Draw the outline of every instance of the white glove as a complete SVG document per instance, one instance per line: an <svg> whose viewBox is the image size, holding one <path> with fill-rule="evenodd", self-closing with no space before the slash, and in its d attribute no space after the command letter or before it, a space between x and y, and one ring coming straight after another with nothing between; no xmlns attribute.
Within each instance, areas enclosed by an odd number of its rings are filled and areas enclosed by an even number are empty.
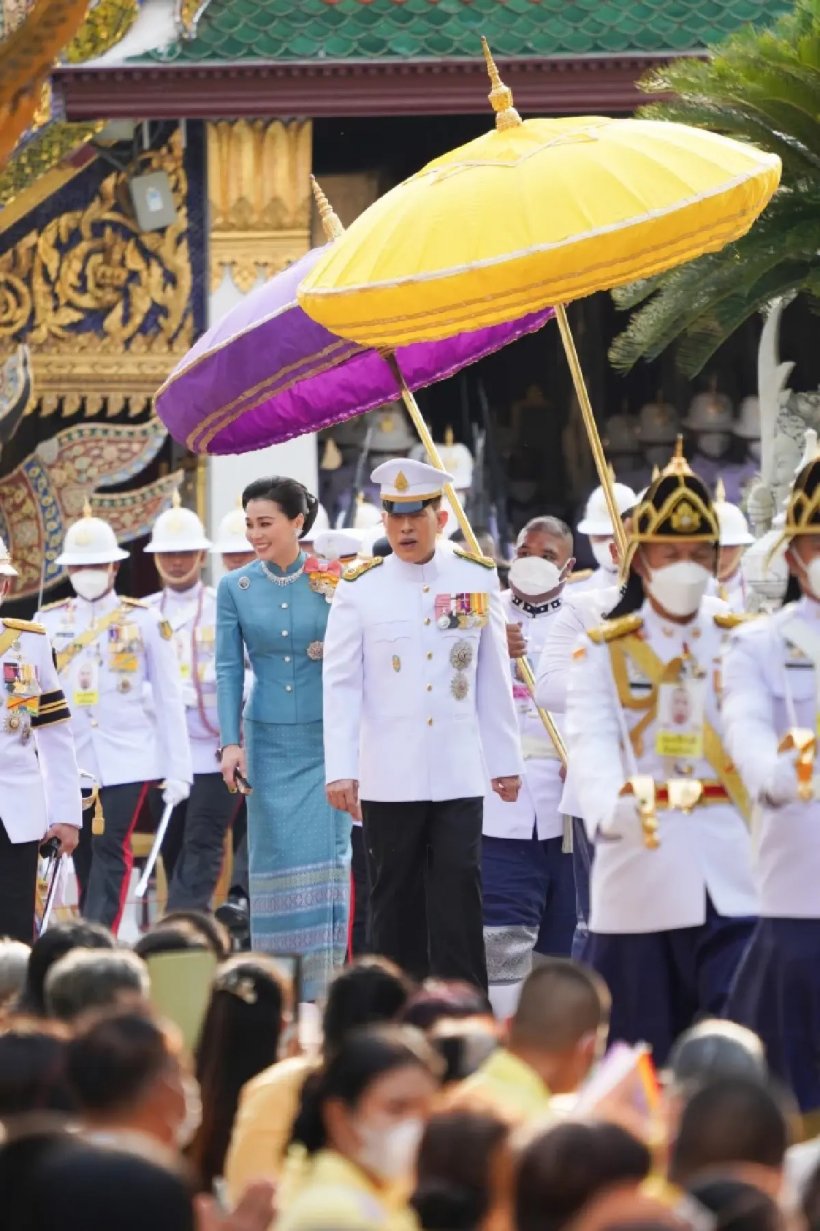
<svg viewBox="0 0 820 1231"><path fill-rule="evenodd" d="M599 824L595 836L595 841L604 843L619 841L629 833L639 831L640 827L640 815L637 800L633 793L619 797L611 815L606 821Z"/></svg>
<svg viewBox="0 0 820 1231"><path fill-rule="evenodd" d="M191 784L181 780L167 779L164 784L162 795L163 803L175 807L188 798L191 788Z"/></svg>
<svg viewBox="0 0 820 1231"><path fill-rule="evenodd" d="M779 754L773 771L761 792L761 798L763 803L773 807L780 807L798 800L798 786L797 771L794 751Z"/></svg>

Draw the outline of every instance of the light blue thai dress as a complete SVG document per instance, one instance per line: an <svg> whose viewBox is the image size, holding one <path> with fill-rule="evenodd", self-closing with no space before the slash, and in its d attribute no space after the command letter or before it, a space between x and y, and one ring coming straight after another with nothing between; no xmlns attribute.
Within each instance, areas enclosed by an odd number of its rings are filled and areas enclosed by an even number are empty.
<svg viewBox="0 0 820 1231"><path fill-rule="evenodd" d="M303 552L286 571L257 560L224 576L218 586L216 670L219 723L222 745L245 743L248 760L248 778L253 790L247 801L252 945L255 950L302 956L302 999L313 1000L323 997L330 975L345 959L348 935L350 840L350 817L331 808L325 797L322 709L322 646L330 606L324 595L313 589L310 578L301 572L306 559ZM253 670L253 686L243 714L243 689L246 651ZM274 580L290 576L295 580L283 585Z"/></svg>

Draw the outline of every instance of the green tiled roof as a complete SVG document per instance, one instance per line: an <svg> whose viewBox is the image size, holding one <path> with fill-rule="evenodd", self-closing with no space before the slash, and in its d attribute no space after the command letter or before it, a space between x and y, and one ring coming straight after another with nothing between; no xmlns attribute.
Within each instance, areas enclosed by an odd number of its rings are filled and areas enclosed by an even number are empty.
<svg viewBox="0 0 820 1231"><path fill-rule="evenodd" d="M477 57L480 53L479 34L485 33L497 57L585 56L597 54L682 52L713 44L747 23L768 24L789 6L788 0L212 0L199 23L196 39L174 46L160 58L177 62L217 62L303 60L363 60Z"/></svg>

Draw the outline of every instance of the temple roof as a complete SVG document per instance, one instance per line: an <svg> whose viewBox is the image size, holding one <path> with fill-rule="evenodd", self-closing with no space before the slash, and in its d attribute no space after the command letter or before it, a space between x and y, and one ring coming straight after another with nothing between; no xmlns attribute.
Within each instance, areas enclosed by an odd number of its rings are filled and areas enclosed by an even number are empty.
<svg viewBox="0 0 820 1231"><path fill-rule="evenodd" d="M177 42L167 51L129 62L170 61L178 64L304 60L351 61L472 58L480 55L479 34L485 34L497 56L524 59L564 56L601 56L698 51L749 23L767 24L790 5L784 0L512 0L211 0L198 25L195 38Z"/></svg>

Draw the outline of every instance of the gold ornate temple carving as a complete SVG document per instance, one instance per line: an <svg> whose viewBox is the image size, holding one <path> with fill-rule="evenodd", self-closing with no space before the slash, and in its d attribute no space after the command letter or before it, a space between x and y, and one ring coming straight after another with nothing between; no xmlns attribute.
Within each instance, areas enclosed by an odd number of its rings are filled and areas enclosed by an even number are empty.
<svg viewBox="0 0 820 1231"><path fill-rule="evenodd" d="M192 276L187 237L186 179L179 131L164 148L144 155L144 170L165 170L171 182L177 211L176 221L163 231L141 232L128 212L125 177L116 171L103 180L94 199L83 209L59 213L39 231L33 230L0 257L0 349L17 342L26 342L30 350L35 389L41 413L96 414L104 407L110 415L127 408L135 415L142 413L159 384L193 340L191 297Z"/></svg>
<svg viewBox="0 0 820 1231"><path fill-rule="evenodd" d="M211 287L216 290L228 270L238 289L247 294L261 274L271 276L304 254L310 246L312 123L308 120L291 122L252 120L210 122L207 127L208 187L211 226L210 243Z"/></svg>

